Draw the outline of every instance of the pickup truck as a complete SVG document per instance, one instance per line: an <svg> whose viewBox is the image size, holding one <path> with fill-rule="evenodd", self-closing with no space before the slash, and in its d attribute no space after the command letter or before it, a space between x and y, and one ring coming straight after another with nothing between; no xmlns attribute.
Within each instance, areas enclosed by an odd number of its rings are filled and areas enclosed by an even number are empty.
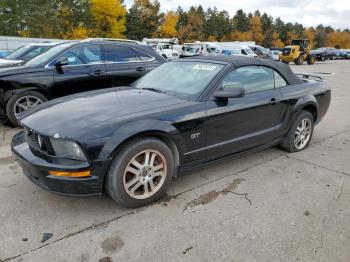
<svg viewBox="0 0 350 262"><path fill-rule="evenodd" d="M311 141L315 125L320 122L325 115L330 104L331 90L322 77L315 75L293 73L288 65L270 60L235 56L201 56L196 58L182 59L163 64L133 83L131 87L99 90L56 99L32 108L21 115L19 120L24 130L13 137L12 149L26 176L42 188L58 194L91 196L102 194L104 187L111 198L121 205L132 207L145 205L163 196L173 177L186 170L213 162L224 157L243 154L275 146L279 146L289 152L298 152L307 148Z"/></svg>

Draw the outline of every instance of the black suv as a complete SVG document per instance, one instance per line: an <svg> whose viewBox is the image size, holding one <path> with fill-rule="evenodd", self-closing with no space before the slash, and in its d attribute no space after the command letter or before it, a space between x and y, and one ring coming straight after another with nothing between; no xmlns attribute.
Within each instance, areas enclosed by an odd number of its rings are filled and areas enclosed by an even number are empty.
<svg viewBox="0 0 350 262"><path fill-rule="evenodd" d="M31 107L52 99L76 93L98 89L120 86L126 86L135 80L166 61L149 47L139 44L135 41L121 40L93 39L63 43L53 47L44 53L28 61L25 65L9 68L0 69L0 115L14 125L19 125L17 118L20 114Z"/></svg>

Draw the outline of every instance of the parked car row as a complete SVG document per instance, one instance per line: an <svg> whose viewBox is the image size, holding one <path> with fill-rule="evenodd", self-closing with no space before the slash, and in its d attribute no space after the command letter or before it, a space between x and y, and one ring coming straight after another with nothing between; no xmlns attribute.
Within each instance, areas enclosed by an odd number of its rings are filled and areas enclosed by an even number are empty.
<svg viewBox="0 0 350 262"><path fill-rule="evenodd" d="M316 60L321 61L329 60L342 59L350 59L350 50L338 49L330 47L324 47L313 50L312 49L312 54L315 56Z"/></svg>

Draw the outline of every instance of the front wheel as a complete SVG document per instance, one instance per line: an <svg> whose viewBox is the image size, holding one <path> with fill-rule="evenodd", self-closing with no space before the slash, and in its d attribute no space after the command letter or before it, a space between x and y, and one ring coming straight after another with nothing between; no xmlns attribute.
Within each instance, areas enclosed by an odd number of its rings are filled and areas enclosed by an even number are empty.
<svg viewBox="0 0 350 262"><path fill-rule="evenodd" d="M294 60L294 63L297 65L302 65L304 61L304 57L301 55L300 54L298 58Z"/></svg>
<svg viewBox="0 0 350 262"><path fill-rule="evenodd" d="M304 150L309 144L311 140L314 128L314 121L313 117L311 113L307 111L301 111L301 113L292 126L289 131L287 135L284 139L281 144L281 148L289 152L298 152Z"/></svg>
<svg viewBox="0 0 350 262"><path fill-rule="evenodd" d="M6 105L6 113L10 122L14 125L17 126L20 124L18 120L19 115L25 111L33 107L41 104L47 101L47 98L39 92L29 90L31 91L26 91L13 95L9 100Z"/></svg>
<svg viewBox="0 0 350 262"><path fill-rule="evenodd" d="M153 138L146 138L134 141L128 144L118 154L113 161L110 169L107 175L106 182L106 189L111 198L121 205L134 208L146 205L158 199L163 196L172 178L175 171L175 164L173 155L169 147L160 140Z"/></svg>

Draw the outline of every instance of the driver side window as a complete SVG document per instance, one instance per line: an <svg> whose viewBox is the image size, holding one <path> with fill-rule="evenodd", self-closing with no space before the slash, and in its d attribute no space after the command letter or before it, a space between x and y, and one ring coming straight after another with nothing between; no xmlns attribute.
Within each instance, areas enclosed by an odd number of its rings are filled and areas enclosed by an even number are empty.
<svg viewBox="0 0 350 262"><path fill-rule="evenodd" d="M225 77L223 81L223 85L229 85L244 88L246 94L262 91L274 89L275 84L274 79L273 70L269 68L262 66L245 66L233 70Z"/></svg>
<svg viewBox="0 0 350 262"><path fill-rule="evenodd" d="M85 46L80 46L72 49L68 51L61 56L66 57L67 57L70 66L71 65L80 65L93 64L100 63L102 62L101 55L101 47L98 45L83 45Z"/></svg>

